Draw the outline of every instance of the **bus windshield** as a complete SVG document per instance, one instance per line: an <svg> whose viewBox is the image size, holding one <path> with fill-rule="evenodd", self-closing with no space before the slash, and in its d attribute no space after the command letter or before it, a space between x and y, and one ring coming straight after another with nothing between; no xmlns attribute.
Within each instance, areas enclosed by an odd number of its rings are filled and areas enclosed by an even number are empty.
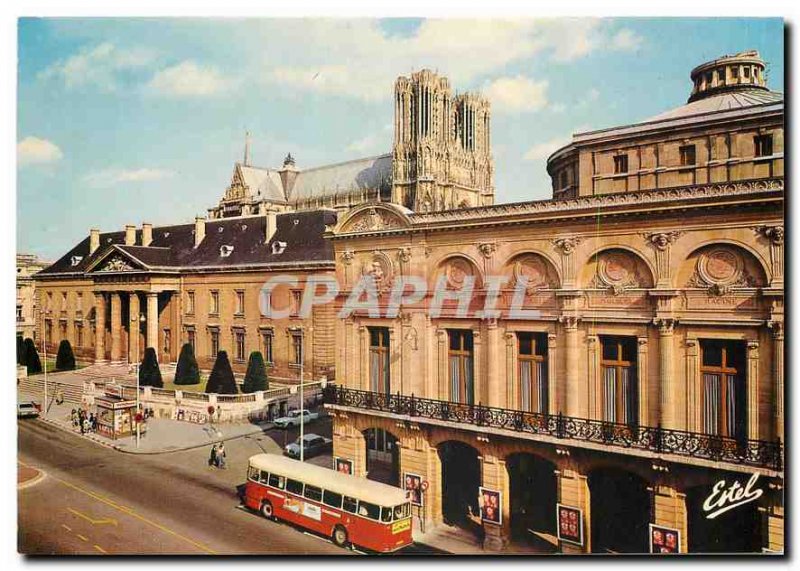
<svg viewBox="0 0 800 571"><path fill-rule="evenodd" d="M394 508L394 519L396 520L405 518L410 516L410 503L405 503L400 505L399 505Z"/></svg>

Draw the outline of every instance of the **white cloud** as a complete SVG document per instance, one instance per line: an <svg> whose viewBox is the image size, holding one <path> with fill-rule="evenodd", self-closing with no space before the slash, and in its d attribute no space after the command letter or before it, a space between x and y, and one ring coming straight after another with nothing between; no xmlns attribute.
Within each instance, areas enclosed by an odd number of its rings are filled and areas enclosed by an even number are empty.
<svg viewBox="0 0 800 571"><path fill-rule="evenodd" d="M543 109L547 104L547 90L549 85L547 80L535 81L521 75L514 77L501 77L488 84L485 84L482 90L492 104L492 109L508 112L529 112Z"/></svg>
<svg viewBox="0 0 800 571"><path fill-rule="evenodd" d="M558 149L568 144L571 140L570 138L558 137L547 141L536 144L529 148L527 152L523 156L523 160L528 161L544 161L554 152Z"/></svg>
<svg viewBox="0 0 800 571"><path fill-rule="evenodd" d="M119 86L121 74L137 70L145 67L153 61L155 55L152 50L142 48L120 49L110 42L105 42L92 47L86 47L64 60L60 60L46 68L38 74L38 78L44 80L56 79L61 80L68 89L91 85L108 92L115 91Z"/></svg>
<svg viewBox="0 0 800 571"><path fill-rule="evenodd" d="M643 38L632 30L625 28L623 28L614 35L611 40L611 45L612 49L623 51L634 51L639 48L643 41Z"/></svg>
<svg viewBox="0 0 800 571"><path fill-rule="evenodd" d="M147 84L147 91L169 96L184 97L200 97L217 95L232 89L235 85L234 81L224 76L215 68L202 66L192 61L185 61L174 66L158 71Z"/></svg>
<svg viewBox="0 0 800 571"><path fill-rule="evenodd" d="M112 168L93 172L88 174L83 177L84 182L89 185L96 188L112 186L118 184L130 183L134 182L143 183L152 182L170 178L175 175L175 172L167 169L149 168L127 169L116 169Z"/></svg>
<svg viewBox="0 0 800 571"><path fill-rule="evenodd" d="M63 153L59 147L51 141L32 136L28 136L17 143L17 157L18 165L22 166L34 164L43 164L55 162L59 160L63 157Z"/></svg>

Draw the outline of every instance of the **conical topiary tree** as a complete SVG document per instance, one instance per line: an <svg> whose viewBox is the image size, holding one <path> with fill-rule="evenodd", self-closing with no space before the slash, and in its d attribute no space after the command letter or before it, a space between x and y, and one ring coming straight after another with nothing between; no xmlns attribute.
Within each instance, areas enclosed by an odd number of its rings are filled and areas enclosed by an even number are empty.
<svg viewBox="0 0 800 571"><path fill-rule="evenodd" d="M200 374L198 364L191 344L187 343L182 346L176 368L174 382L175 385L194 385L200 383Z"/></svg>
<svg viewBox="0 0 800 571"><path fill-rule="evenodd" d="M25 338L25 362L28 374L42 373L42 364L33 340L30 338Z"/></svg>
<svg viewBox="0 0 800 571"><path fill-rule="evenodd" d="M57 370L74 370L76 367L75 357L70 342L65 339L60 342L56 359L56 364L55 366Z"/></svg>
<svg viewBox="0 0 800 571"><path fill-rule="evenodd" d="M156 353L154 348L148 347L145 351L143 360L139 369L139 382L140 386L150 386L159 388L163 387L163 382L158 363Z"/></svg>
<svg viewBox="0 0 800 571"><path fill-rule="evenodd" d="M238 391L231 365L226 351L220 350L218 354L206 386L206 393L227 394L236 394Z"/></svg>
<svg viewBox="0 0 800 571"><path fill-rule="evenodd" d="M244 380L243 389L243 393L252 393L258 391L263 391L268 390L268 381L267 372L263 356L260 351L255 351L250 354L247 369Z"/></svg>
<svg viewBox="0 0 800 571"><path fill-rule="evenodd" d="M26 354L25 349L25 343L23 337L18 335L16 338L16 352L17 364L21 365L25 365L25 358Z"/></svg>

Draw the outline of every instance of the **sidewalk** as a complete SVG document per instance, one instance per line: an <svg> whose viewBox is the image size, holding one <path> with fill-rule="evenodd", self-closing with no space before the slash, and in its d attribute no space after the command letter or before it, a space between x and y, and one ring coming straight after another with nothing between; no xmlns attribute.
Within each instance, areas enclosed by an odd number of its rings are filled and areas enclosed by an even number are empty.
<svg viewBox="0 0 800 571"><path fill-rule="evenodd" d="M262 434L272 427L271 423L254 424L250 423L223 424L217 425L203 425L169 419L152 418L147 421L147 427L140 439L139 448L136 447L135 436L113 440L95 433L87 433L82 436L86 438L122 452L142 454L157 454L185 450L207 446L215 442L225 441L253 434ZM66 403L60 405L52 404L45 419L44 410L40 416L41 420L61 429L80 434L80 430L72 425L70 417L74 405ZM36 396L19 393L19 400L38 400Z"/></svg>

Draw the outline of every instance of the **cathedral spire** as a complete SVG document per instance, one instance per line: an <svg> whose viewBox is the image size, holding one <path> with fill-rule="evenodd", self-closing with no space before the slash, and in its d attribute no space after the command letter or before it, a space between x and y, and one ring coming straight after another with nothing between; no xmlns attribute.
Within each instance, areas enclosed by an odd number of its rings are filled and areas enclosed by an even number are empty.
<svg viewBox="0 0 800 571"><path fill-rule="evenodd" d="M243 166L250 166L250 132L246 130L245 137L244 155Z"/></svg>

